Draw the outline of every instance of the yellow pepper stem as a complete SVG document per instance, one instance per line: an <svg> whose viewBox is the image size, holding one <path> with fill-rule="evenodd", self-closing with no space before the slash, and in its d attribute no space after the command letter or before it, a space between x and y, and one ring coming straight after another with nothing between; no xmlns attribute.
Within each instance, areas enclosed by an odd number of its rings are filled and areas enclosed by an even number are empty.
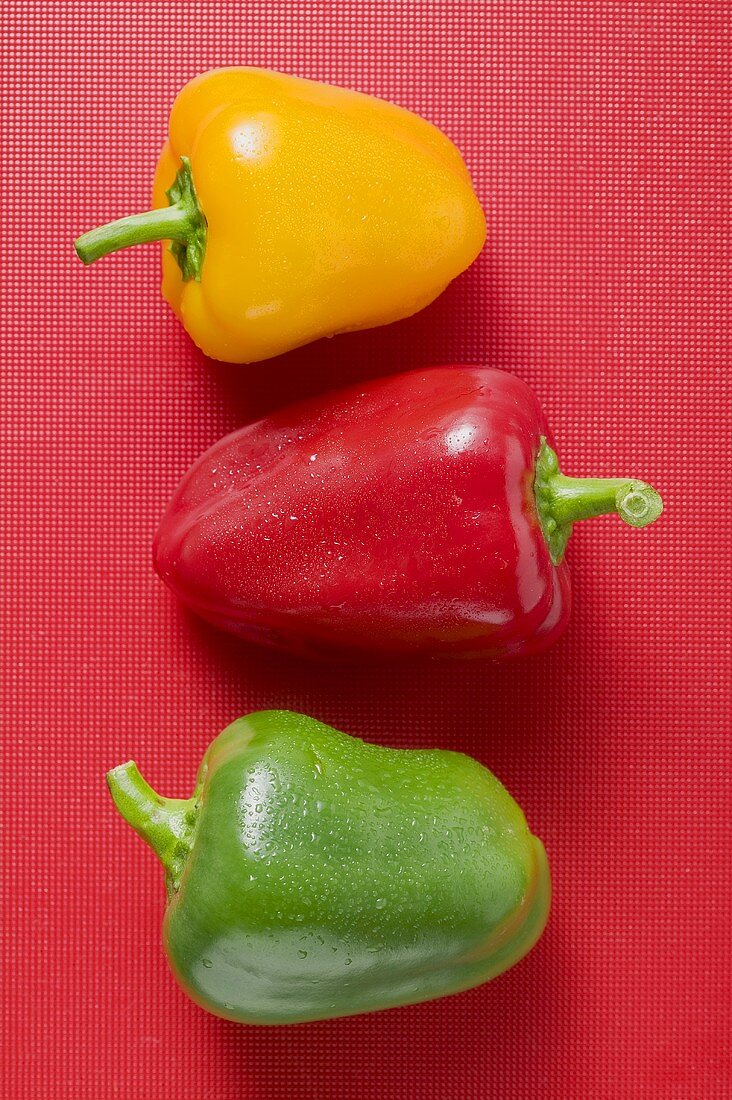
<svg viewBox="0 0 732 1100"><path fill-rule="evenodd" d="M179 264L185 281L192 278L198 281L205 253L207 224L196 195L189 160L182 157L182 165L173 184L167 193L170 203L168 207L130 216L111 222L85 233L76 240L74 246L78 256L86 266L104 256L138 244L164 240L171 240L171 251Z"/></svg>

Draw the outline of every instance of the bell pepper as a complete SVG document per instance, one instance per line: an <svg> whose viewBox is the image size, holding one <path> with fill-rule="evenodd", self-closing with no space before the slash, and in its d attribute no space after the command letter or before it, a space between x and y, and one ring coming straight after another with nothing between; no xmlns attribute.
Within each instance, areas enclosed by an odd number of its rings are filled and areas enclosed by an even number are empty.
<svg viewBox="0 0 732 1100"><path fill-rule="evenodd" d="M380 379L281 410L228 436L204 454L183 479L163 518L154 543L155 567L172 590L202 617L249 640L302 655L330 657L352 653L502 656L534 652L552 643L566 626L570 611L570 578L563 555L575 521L615 511L631 527L645 527L661 514L661 499L651 487L634 480L565 477L559 469L548 425L529 386L508 373L472 366L438 367Z"/></svg>
<svg viewBox="0 0 732 1100"><path fill-rule="evenodd" d="M324 336L388 323L420 311L475 259L485 240L485 220L460 153L443 133L415 114L371 96L275 72L249 68L223 68L206 73L185 86L173 104L168 135L155 174L152 212L129 217L82 235L74 246L85 264L113 251L154 239L173 242L163 253L163 294L199 348L214 359L243 364L265 359Z"/></svg>
<svg viewBox="0 0 732 1100"><path fill-rule="evenodd" d="M159 798L131 762L109 772L108 787L121 814L156 852L166 873L167 901L163 935L168 960L183 991L208 1011L236 1022L283 1024L357 1014L431 999L479 985L509 968L531 949L546 925L551 883L543 844L530 834L521 810L497 779L474 759L452 751L385 748L356 739L300 714L269 710L238 719L215 739L204 756L193 796L187 800Z"/></svg>

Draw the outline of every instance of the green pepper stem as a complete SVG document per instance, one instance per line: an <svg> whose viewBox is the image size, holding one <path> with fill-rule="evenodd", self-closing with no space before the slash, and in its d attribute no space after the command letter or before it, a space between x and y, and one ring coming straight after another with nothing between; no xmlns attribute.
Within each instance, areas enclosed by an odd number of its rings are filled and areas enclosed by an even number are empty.
<svg viewBox="0 0 732 1100"><path fill-rule="evenodd" d="M626 479L572 478L559 472L557 455L543 438L536 463L535 492L538 515L554 563L558 564L562 559L574 523L587 518L614 513L630 526L640 528L650 525L660 516L663 506L661 497L651 486L641 481Z"/></svg>
<svg viewBox="0 0 732 1100"><path fill-rule="evenodd" d="M148 844L157 855L164 867L170 885L177 885L190 852L193 828L195 824L197 805L195 798L183 800L162 798L145 781L134 762L128 762L113 769L106 776L107 784L116 807L122 816Z"/></svg>
<svg viewBox="0 0 732 1100"><path fill-rule="evenodd" d="M76 253L86 266L106 255L138 244L166 240L172 241L170 250L179 264L184 281L192 279L199 281L206 247L207 223L198 201L188 158L182 156L180 169L168 192L169 206L130 216L105 224L80 236L74 243Z"/></svg>
<svg viewBox="0 0 732 1100"><path fill-rule="evenodd" d="M164 240L186 241L191 229L190 214L182 204L177 204L122 218L94 229L80 236L74 243L75 252L86 266L106 255L138 244Z"/></svg>

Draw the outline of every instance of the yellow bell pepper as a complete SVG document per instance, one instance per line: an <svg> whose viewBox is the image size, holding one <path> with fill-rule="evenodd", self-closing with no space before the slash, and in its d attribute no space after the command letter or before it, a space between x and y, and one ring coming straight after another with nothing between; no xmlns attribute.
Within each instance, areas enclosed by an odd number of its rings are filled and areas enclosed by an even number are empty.
<svg viewBox="0 0 732 1100"><path fill-rule="evenodd" d="M265 359L324 336L388 323L415 313L434 299L478 255L485 238L485 220L460 153L444 134L414 113L367 95L274 72L249 68L216 69L193 80L179 93L171 112L169 134L156 170L152 211L105 225L78 238L75 247L84 264L136 243L154 240L173 242L163 252L163 294L201 351L218 360L247 363Z"/></svg>

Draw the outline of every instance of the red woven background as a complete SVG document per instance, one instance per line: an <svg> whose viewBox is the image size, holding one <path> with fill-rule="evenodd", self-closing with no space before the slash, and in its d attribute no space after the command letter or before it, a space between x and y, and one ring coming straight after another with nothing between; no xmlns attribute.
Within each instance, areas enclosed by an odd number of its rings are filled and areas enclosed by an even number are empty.
<svg viewBox="0 0 732 1100"><path fill-rule="evenodd" d="M39 1100L402 1100L729 1097L731 937L729 694L730 570L720 563L732 500L722 441L729 435L728 128L722 92L730 54L725 2L615 3L252 0L242 3L8 2L5 6L2 275L3 281L5 700L3 783L3 1096ZM550 417L567 473L634 474L659 486L667 505L661 522L640 534L606 518L577 529L570 552L577 604L569 633L549 655L510 665L318 670L248 650L183 614L151 571L150 539L172 489L195 456L227 430L290 398L397 368L463 360L513 369L535 387ZM272 705L301 709L346 730L394 745L441 745L475 754L504 780L547 845L556 897L545 938L518 967L486 987L440 1002L359 1018L281 1029L244 1028L209 1017L184 999L167 971L159 941L164 880L153 856L114 813L103 783L104 770L132 756L161 793L186 796L208 740L237 714ZM72 254L73 237L102 220L145 207L170 104L185 80L213 65L256 63L359 88L416 109L448 132L463 151L489 218L489 243L474 267L423 315L380 331L342 337L248 370L213 365L196 352L160 298L157 249L139 249L85 271Z"/></svg>

